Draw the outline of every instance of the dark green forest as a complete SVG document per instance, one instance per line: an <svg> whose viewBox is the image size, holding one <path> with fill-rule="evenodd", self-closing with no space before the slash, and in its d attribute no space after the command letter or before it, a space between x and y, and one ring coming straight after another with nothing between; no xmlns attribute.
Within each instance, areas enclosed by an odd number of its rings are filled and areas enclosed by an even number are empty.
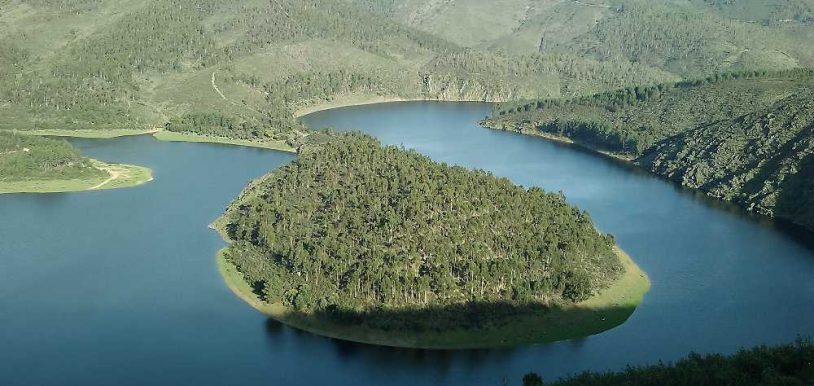
<svg viewBox="0 0 814 386"><path fill-rule="evenodd" d="M0 181L40 180L53 179L71 179L103 176L107 173L92 166L89 160L83 156L77 149L64 140L51 139L34 136L0 132Z"/></svg>
<svg viewBox="0 0 814 386"><path fill-rule="evenodd" d="M236 265L261 298L267 302L284 304L288 309L337 321L362 321L372 327L387 329L453 329L498 324L529 308L573 303L586 299L621 275L622 267L613 250L613 237L597 232L587 214L567 204L562 194L544 192L538 188L525 189L482 171L436 163L415 152L391 146L382 147L375 138L352 132L319 147L308 147L298 159L252 184L230 207L221 222L232 243L226 252L227 259Z"/></svg>
<svg viewBox="0 0 814 386"><path fill-rule="evenodd" d="M732 386L768 386L772 385L801 386L814 384L814 347L810 340L801 340L792 344L773 346L759 346L754 348L741 350L736 354L727 356L718 354L702 355L693 353L673 364L661 363L650 366L629 367L623 371L602 373L594 372L587 372L546 384L554 386ZM543 386L543 377L535 373L528 373L523 380L522 386Z"/></svg>
<svg viewBox="0 0 814 386"><path fill-rule="evenodd" d="M643 168L692 188L699 189L714 197L734 202L752 211L785 218L810 228L814 227L814 220L810 208L812 189L805 177L811 175L812 139L814 135L814 112L812 88L814 84L814 72L805 68L779 72L753 71L718 75L700 80L645 87L631 87L613 92L569 100L544 100L504 105L496 110L494 116L483 123L490 127L519 131L529 134L550 134L569 138L585 146L626 156Z"/></svg>

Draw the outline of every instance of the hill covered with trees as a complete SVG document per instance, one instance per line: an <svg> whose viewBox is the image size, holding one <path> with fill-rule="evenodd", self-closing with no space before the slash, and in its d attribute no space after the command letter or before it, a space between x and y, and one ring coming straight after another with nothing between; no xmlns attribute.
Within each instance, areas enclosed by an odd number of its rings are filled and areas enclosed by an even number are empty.
<svg viewBox="0 0 814 386"><path fill-rule="evenodd" d="M732 70L810 66L814 61L808 42L814 37L809 4L802 0L773 0L765 4L695 1L544 1L512 0L508 2L412 0L397 3L391 0L241 1L236 2L160 0L13 0L5 3L0 25L0 129L165 129L173 132L285 143L289 147L298 147L307 134L294 117L299 112L318 105L394 99L424 99L504 101L535 98L573 98L636 84L651 85Z"/></svg>
<svg viewBox="0 0 814 386"><path fill-rule="evenodd" d="M532 134L565 137L592 148L624 156L648 170L719 198L735 202L753 211L786 218L811 228L813 224L811 210L812 188L806 177L810 175L814 118L812 105L814 74L811 70L798 69L780 72L748 72L719 75L707 79L646 87L636 87L569 100L543 100L506 105L497 109L493 117L484 122L488 126Z"/></svg>
<svg viewBox="0 0 814 386"><path fill-rule="evenodd" d="M293 146L305 133L293 116L302 108L332 101L386 98L414 98L503 101L519 98L573 96L621 87L635 80L655 82L675 79L671 74L626 62L602 61L570 55L513 54L463 47L343 0L292 1L138 0L74 0L70 1L14 0L5 3L0 25L0 129L70 129L157 128L194 133L216 133L234 138L285 141ZM213 115L219 122L212 124Z"/></svg>
<svg viewBox="0 0 814 386"><path fill-rule="evenodd" d="M702 0L677 1L611 0L570 1L550 0L510 0L498 2L483 0L455 1L427 0L351 0L374 11L394 18L405 24L447 39L463 46L520 53L564 54L595 58L601 61L627 62L659 69L687 78L703 77L719 72L748 69L784 69L800 66L811 66L814 58L809 46L814 30L814 4L809 0L726 1Z"/></svg>
<svg viewBox="0 0 814 386"><path fill-rule="evenodd" d="M304 151L298 159L250 185L216 224L232 243L223 253L263 303L282 305L286 311L275 316L286 322L307 317L339 325L386 331L391 335L458 330L473 331L498 328L518 318L586 301L628 273L614 250L614 239L597 231L586 213L569 205L561 194L547 193L538 188L524 189L487 173L435 163L415 152L393 147L382 147L374 138L351 132L317 148ZM638 272L636 281L647 280ZM612 299L618 305L623 299Z"/></svg>
<svg viewBox="0 0 814 386"><path fill-rule="evenodd" d="M687 386L735 385L742 386L777 385L810 385L814 383L814 347L810 340L799 340L792 344L773 346L762 346L741 350L736 354L728 356L716 354L706 355L692 354L673 364L658 363L657 365L630 367L623 371L602 373L587 372L546 384L556 386L644 386L648 385ZM543 377L535 373L528 373L523 380L523 386L543 386Z"/></svg>

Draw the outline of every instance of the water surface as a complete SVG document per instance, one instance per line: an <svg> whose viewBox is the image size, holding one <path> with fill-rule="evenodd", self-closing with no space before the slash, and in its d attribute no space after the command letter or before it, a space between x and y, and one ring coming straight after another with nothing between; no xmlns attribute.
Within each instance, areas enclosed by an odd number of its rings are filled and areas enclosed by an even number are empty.
<svg viewBox="0 0 814 386"><path fill-rule="evenodd" d="M213 256L224 243L207 226L250 180L294 158L286 153L217 145L165 143L147 137L74 141L89 155L103 160L144 165L154 169L155 181L137 188L99 192L0 196L0 381L1 385L183 385L232 385L237 384L330 385L499 385L505 379L516 385L527 371L538 371L547 379L587 369L603 370L678 358L691 351L728 353L753 344L790 342L800 335L814 335L814 249L805 245L812 235L756 218L620 164L578 149L535 138L478 128L477 121L489 113L488 104L412 102L347 108L315 113L302 119L311 127L359 128L388 143L413 148L439 161L486 169L526 186L537 185L551 191L563 191L570 202L589 211L600 229L611 233L649 275L654 287L628 322L603 334L578 340L500 350L438 352L381 348L340 342L300 332L267 320L233 296L219 278Z"/></svg>

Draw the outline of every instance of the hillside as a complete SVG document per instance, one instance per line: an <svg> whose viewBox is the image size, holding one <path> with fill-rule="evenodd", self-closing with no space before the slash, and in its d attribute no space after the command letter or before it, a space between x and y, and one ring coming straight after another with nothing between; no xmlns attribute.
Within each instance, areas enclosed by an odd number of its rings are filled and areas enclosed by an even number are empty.
<svg viewBox="0 0 814 386"><path fill-rule="evenodd" d="M351 0L372 10L394 18L405 24L447 39L463 46L522 53L567 54L607 61L635 63L690 78L710 75L717 72L750 69L781 69L814 64L814 53L808 48L814 33L814 4L810 0L726 1L700 0L595 0L585 1L537 0L514 0L498 2L479 0L460 1L450 0Z"/></svg>
<svg viewBox="0 0 814 386"><path fill-rule="evenodd" d="M799 90L805 90L814 86L814 71L805 69L777 72L754 71L722 74L699 80L649 86L637 86L575 99L512 102L499 105L494 116L487 123L492 126L534 131L538 128L547 133L564 136L601 150L636 158L655 144L688 129L708 123L731 119L767 107Z"/></svg>
<svg viewBox="0 0 814 386"><path fill-rule="evenodd" d="M540 188L523 189L487 173L435 163L413 151L381 146L377 141L363 134L346 134L316 150L304 151L298 159L252 184L216 224L233 243L222 253L264 303L281 306L286 310L271 315L292 324L326 323L385 332L392 336L379 344L395 344L401 335L461 331L486 331L588 300L625 276L636 277L631 284L639 286L645 275L628 271L613 249L613 237L597 232L587 214L567 204L561 194L544 193ZM517 337L518 331L496 335L505 343ZM547 335L556 327L538 323L524 334L548 327ZM452 345L477 345L483 338L471 338ZM632 299L607 299L618 306ZM620 324L633 309L624 309ZM561 319L575 321L573 314Z"/></svg>
<svg viewBox="0 0 814 386"><path fill-rule="evenodd" d="M545 100L505 105L497 109L495 115L483 123L489 127L520 131L527 134L550 135L575 141L580 144L627 158L648 170L719 198L737 203L750 210L786 218L809 227L813 226L810 209L812 190L806 176L810 175L812 144L814 138L811 101L814 82L814 72L806 69L772 73L754 72L726 74L701 80L645 87L636 87L569 100Z"/></svg>
<svg viewBox="0 0 814 386"><path fill-rule="evenodd" d="M801 90L767 108L732 119L717 122L682 133L651 148L637 161L641 166L655 173L677 181L686 186L699 189L713 196L734 202L749 209L765 214L788 218L814 230L814 182L811 178L814 173L814 89L808 88Z"/></svg>
<svg viewBox="0 0 814 386"><path fill-rule="evenodd" d="M671 74L626 62L603 61L566 54L545 56L491 52L463 47L341 0L318 0L313 2L245 0L227 3L211 0L71 0L11 0L4 3L0 25L0 129L152 129L157 127L245 139L280 141L296 147L305 133L293 116L304 107L335 101L381 98L415 98L504 101L521 98L575 96L621 87L636 80L649 83L675 79ZM168 122L204 122L196 127L174 124L167 126Z"/></svg>

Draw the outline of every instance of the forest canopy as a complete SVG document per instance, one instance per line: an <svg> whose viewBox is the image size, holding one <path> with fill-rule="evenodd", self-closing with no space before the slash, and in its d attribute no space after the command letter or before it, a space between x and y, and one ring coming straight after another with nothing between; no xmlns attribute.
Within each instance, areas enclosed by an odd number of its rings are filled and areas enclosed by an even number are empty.
<svg viewBox="0 0 814 386"><path fill-rule="evenodd" d="M0 181L40 180L85 178L105 176L105 172L93 167L89 159L85 158L79 151L66 141L33 136L10 133L0 131Z"/></svg>
<svg viewBox="0 0 814 386"><path fill-rule="evenodd" d="M709 354L705 355L693 353L673 364L660 363L655 365L630 367L622 371L602 373L598 372L585 372L551 383L552 386L622 386L668 385L677 386L726 385L753 386L764 385L811 385L814 381L814 347L810 339L798 339L795 343L776 346L760 346L742 350L732 355ZM542 386L542 377L534 373L529 373L523 380L523 386Z"/></svg>
<svg viewBox="0 0 814 386"><path fill-rule="evenodd" d="M319 147L309 147L293 162L252 183L218 223L232 243L224 255L237 267L262 301L284 305L288 310L340 322L361 322L379 329L438 329L477 328L501 323L528 308L572 304L588 298L621 275L622 265L613 251L614 239L595 230L588 214L568 204L561 193L548 193L538 188L525 189L482 171L436 163L412 150L390 146L382 147L376 139L359 133L347 133ZM492 305L477 312L460 312L471 305Z"/></svg>

